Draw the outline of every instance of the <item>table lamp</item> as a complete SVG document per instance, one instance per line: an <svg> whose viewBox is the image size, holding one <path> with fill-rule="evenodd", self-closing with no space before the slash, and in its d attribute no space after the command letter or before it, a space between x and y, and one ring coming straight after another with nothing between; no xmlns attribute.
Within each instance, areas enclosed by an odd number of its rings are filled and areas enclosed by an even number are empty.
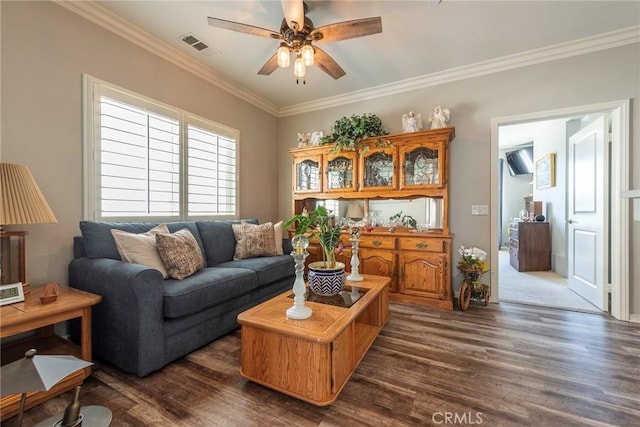
<svg viewBox="0 0 640 427"><path fill-rule="evenodd" d="M0 163L0 244L1 248L0 265L0 284L22 282L25 296L28 294L26 275L25 236L29 233L25 231L6 231L2 229L2 225L18 225L52 223L56 223L57 219L51 210L28 168L24 165L7 163Z"/></svg>
<svg viewBox="0 0 640 427"><path fill-rule="evenodd" d="M354 226L362 220L364 216L364 212L362 207L357 201L352 201L348 206L346 213L346 217L349 222L349 226Z"/></svg>

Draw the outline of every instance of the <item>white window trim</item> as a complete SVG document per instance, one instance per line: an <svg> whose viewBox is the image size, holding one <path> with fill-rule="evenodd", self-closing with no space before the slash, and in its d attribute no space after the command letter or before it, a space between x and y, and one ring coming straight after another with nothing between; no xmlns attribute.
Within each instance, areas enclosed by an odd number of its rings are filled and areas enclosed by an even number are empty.
<svg viewBox="0 0 640 427"><path fill-rule="evenodd" d="M240 155L240 134L238 130L216 123L212 121L138 94L96 78L87 74L83 74L83 111L82 115L83 131L83 219L88 220L103 220L111 222L133 221L148 222L159 222L172 220L238 219L240 195L239 187ZM188 182L187 174L185 169L181 172L180 213L178 218L173 217L169 218L156 216L132 217L114 217L102 218L98 213L97 201L101 198L97 187L98 171L96 166L100 161L100 153L97 142L100 138L100 113L99 104L95 100L110 93L117 93L119 99L129 98L137 105L142 105L151 111L180 120L181 126L181 140L186 141L187 128L189 124L214 132L219 135L235 140L236 147L235 200L235 211L233 215L226 214L198 216L187 216L186 193ZM181 144L181 163L185 160L187 149L187 141Z"/></svg>

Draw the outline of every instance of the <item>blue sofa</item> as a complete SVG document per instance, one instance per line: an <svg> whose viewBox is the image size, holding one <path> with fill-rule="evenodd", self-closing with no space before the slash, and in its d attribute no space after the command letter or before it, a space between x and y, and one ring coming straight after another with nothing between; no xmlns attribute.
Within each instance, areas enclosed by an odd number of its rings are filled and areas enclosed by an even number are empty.
<svg viewBox="0 0 640 427"><path fill-rule="evenodd" d="M72 287L101 295L103 301L93 308L92 323L92 341L94 358L113 364L123 370L142 376L146 376L171 362L238 328L236 318L239 313L282 292L292 288L295 277L290 241L283 238L284 255L234 260L235 242L232 223L241 221L187 221L167 223L170 233L185 228L191 231L201 248L205 259L205 268L182 280L164 279L160 271L141 265L122 261L110 230L114 228L133 233L144 233L159 224L148 223L114 223L82 221L80 227L82 235L74 238L74 257L69 266L69 283ZM257 224L257 219L253 218L245 221Z"/></svg>

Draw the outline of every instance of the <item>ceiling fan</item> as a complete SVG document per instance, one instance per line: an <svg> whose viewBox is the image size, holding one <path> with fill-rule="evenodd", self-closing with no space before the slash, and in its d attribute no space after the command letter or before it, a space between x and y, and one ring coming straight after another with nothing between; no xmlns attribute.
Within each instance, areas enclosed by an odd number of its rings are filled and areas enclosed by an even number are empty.
<svg viewBox="0 0 640 427"><path fill-rule="evenodd" d="M318 42L330 42L351 39L383 32L382 27L381 17L366 18L340 22L323 26L316 28L311 20L307 17L308 5L301 0L282 0L282 4L284 15L279 32L274 31L246 24L230 21L218 18L208 17L209 25L243 33L280 40L280 45L277 51L262 67L257 73L261 75L270 75L279 67L285 68L290 65L291 55L295 55L294 68L297 83L300 78L304 79L307 67L315 64L334 79L339 79L347 73L326 52L311 43Z"/></svg>

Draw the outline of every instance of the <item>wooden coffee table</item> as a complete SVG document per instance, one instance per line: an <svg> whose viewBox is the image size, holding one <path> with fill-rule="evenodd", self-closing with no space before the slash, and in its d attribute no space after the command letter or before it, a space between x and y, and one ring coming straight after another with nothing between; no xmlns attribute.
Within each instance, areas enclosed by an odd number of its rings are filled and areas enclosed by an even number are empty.
<svg viewBox="0 0 640 427"><path fill-rule="evenodd" d="M389 318L388 289L390 281L388 277L365 275L362 282L346 282L345 292L349 294L344 296L316 298L305 303L314 312L310 318L300 321L286 318L286 310L293 305L292 292L288 291L240 314L237 319L241 326L241 375L247 379L319 406L332 404ZM349 308L332 304L336 301L356 300Z"/></svg>

